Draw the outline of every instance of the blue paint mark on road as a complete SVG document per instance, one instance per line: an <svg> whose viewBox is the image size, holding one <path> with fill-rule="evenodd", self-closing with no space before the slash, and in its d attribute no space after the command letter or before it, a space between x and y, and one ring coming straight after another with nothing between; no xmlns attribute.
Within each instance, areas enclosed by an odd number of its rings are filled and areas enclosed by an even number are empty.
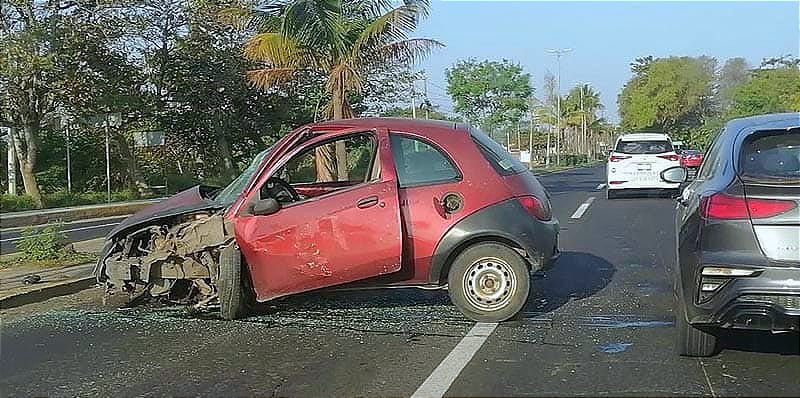
<svg viewBox="0 0 800 398"><path fill-rule="evenodd" d="M600 347L600 351L604 353L612 353L610 354L619 353L625 351L628 347L632 345L632 343L609 343Z"/></svg>

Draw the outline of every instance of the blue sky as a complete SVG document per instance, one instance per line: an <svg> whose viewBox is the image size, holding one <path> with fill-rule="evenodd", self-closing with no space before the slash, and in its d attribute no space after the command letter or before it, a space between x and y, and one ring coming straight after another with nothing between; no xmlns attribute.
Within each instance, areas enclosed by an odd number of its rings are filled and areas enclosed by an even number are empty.
<svg viewBox="0 0 800 398"><path fill-rule="evenodd" d="M575 49L562 59L561 77L562 93L579 80L589 82L600 91L610 119L618 122L616 98L622 86L630 77L629 63L637 57L648 55L663 57L674 55L710 55L720 60L720 65L728 58L742 56L756 67L764 57L800 53L800 7L798 2L667 2L635 1L619 2L593 1L589 2L497 1L452 1L433 0L431 14L422 24L417 34L442 41L447 48L438 50L418 66L429 75L431 101L446 110L453 108L445 92L445 69L462 58L493 59L510 59L523 65L527 72L532 74L537 96L542 94L543 75L548 70L556 72L555 58L546 54L544 49L569 47Z"/></svg>

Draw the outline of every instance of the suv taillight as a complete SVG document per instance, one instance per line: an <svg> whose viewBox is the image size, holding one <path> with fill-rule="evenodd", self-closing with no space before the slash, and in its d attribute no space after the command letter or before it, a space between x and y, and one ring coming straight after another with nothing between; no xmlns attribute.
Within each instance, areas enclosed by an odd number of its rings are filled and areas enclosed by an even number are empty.
<svg viewBox="0 0 800 398"><path fill-rule="evenodd" d="M612 154L609 158L609 162L616 162L627 159L631 158L632 156L613 155Z"/></svg>
<svg viewBox="0 0 800 398"><path fill-rule="evenodd" d="M524 196L516 198L520 204L532 215L536 218L543 221L547 221L551 219L551 214L550 207L534 196Z"/></svg>
<svg viewBox="0 0 800 398"><path fill-rule="evenodd" d="M701 200L700 207L702 217L709 219L744 219L751 218L756 219L772 217L786 212L795 208L797 204L793 201L787 200L761 199L748 198L720 193L705 197Z"/></svg>
<svg viewBox="0 0 800 398"><path fill-rule="evenodd" d="M670 154L672 155L660 155L657 157L671 161L679 161L681 157L675 154Z"/></svg>

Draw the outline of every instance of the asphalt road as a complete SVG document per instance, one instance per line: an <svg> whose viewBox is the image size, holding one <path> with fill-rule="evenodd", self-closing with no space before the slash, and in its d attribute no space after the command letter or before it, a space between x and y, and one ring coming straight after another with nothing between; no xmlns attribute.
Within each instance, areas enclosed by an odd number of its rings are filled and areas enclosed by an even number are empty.
<svg viewBox="0 0 800 398"><path fill-rule="evenodd" d="M128 216L119 216L72 222L62 224L61 231L65 233L69 242L75 242L104 237L118 224ZM16 244L21 236L22 228L11 228L0 231L0 253L5 254L12 253L18 251ZM43 226L38 226L35 228L40 228Z"/></svg>
<svg viewBox="0 0 800 398"><path fill-rule="evenodd" d="M667 198L641 198L607 201L599 185L605 181L602 166L541 177L553 196L554 209L563 226L561 246L564 253L552 270L534 280L534 291L520 319L500 324L482 336L473 336L475 324L463 318L450 303L444 291L400 290L311 294L273 302L264 312L241 321L225 322L212 313L194 317L175 307L119 308L113 301L103 305L96 290L1 312L3 322L0 343L0 395L133 395L412 396L423 384L440 388L447 396L588 395L625 395L800 396L800 336L748 334L723 339L726 347L718 356L705 359L681 358L674 353L674 313L665 265L673 260L673 201ZM477 348L472 358L463 353ZM458 361L466 363L459 374Z"/></svg>

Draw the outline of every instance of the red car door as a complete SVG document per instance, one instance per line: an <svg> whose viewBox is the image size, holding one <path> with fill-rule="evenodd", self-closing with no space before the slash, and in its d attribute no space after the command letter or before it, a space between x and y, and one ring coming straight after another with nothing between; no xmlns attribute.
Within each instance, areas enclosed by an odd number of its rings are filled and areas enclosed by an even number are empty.
<svg viewBox="0 0 800 398"><path fill-rule="evenodd" d="M291 204L270 215L240 215L234 218L236 239L248 265L255 292L259 301L364 279L398 271L401 266L402 243L397 183L387 131L380 130L369 132L342 132L313 139L294 149L275 164L259 182L261 184L295 156L312 151L318 145L355 134L367 134L374 139L374 164L379 164L368 180L345 188ZM256 188L249 196L260 195Z"/></svg>

